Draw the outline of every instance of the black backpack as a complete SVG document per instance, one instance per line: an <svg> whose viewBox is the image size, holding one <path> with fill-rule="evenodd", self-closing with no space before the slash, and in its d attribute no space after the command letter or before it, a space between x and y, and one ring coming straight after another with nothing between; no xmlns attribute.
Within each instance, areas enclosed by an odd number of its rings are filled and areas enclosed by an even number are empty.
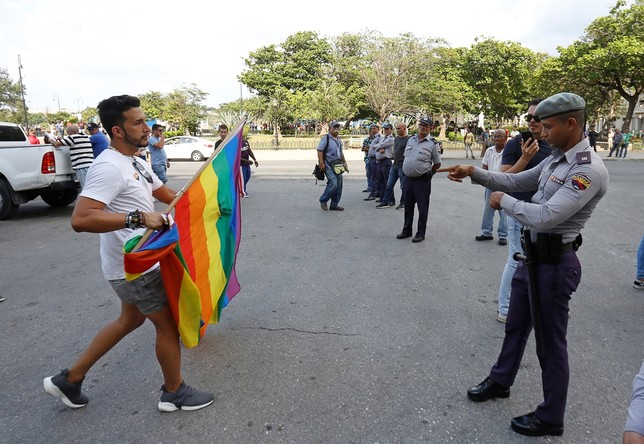
<svg viewBox="0 0 644 444"><path fill-rule="evenodd" d="M316 163L314 169L312 173L312 175L314 175L316 179L316 186L318 181L320 181L324 180L326 176L325 175L324 171L321 170L318 163ZM326 139L326 143L325 147L323 151L323 159L326 155L326 152L328 148L329 142L329 135L327 132Z"/></svg>

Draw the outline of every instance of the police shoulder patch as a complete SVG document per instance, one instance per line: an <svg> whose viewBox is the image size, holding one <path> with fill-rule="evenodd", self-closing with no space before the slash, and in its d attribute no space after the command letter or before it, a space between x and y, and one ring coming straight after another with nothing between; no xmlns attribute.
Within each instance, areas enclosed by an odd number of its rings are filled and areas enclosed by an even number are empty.
<svg viewBox="0 0 644 444"><path fill-rule="evenodd" d="M580 174L577 174L572 177L571 183L574 190L583 191L590 187L590 186L592 182L588 177L588 176Z"/></svg>

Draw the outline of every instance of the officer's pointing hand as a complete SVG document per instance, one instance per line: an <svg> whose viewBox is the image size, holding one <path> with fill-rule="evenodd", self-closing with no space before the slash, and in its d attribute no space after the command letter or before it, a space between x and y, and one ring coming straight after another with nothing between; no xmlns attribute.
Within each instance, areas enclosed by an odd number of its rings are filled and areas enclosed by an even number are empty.
<svg viewBox="0 0 644 444"><path fill-rule="evenodd" d="M505 193L496 191L497 192L492 192L490 196L489 203L491 207L497 210L501 210L501 200Z"/></svg>
<svg viewBox="0 0 644 444"><path fill-rule="evenodd" d="M448 178L453 181L462 182L463 178L470 176L474 168L473 166L469 165L457 165L449 167L440 168L436 171L437 173L444 172L448 172Z"/></svg>

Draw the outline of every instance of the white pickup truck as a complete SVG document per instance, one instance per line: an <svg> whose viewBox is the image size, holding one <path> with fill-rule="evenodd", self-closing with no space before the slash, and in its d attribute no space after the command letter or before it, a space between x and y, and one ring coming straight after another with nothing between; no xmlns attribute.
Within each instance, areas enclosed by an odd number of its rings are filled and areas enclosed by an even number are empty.
<svg viewBox="0 0 644 444"><path fill-rule="evenodd" d="M23 204L40 196L49 205L53 207L62 207L71 204L78 196L79 186L72 168L69 153L69 147L54 147L48 144L34 145L30 144L25 133L21 127L12 123L0 122L0 220L8 218L16 212L19 205Z"/></svg>

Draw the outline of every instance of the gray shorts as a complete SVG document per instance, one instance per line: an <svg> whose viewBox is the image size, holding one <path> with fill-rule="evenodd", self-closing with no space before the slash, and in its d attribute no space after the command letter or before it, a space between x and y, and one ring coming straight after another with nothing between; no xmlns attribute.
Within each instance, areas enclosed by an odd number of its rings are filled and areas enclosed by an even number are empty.
<svg viewBox="0 0 644 444"><path fill-rule="evenodd" d="M167 304L167 297L161 276L160 267L139 277L136 280L127 282L125 279L111 280L109 282L116 293L123 302L136 305L143 314L146 315L159 311Z"/></svg>

